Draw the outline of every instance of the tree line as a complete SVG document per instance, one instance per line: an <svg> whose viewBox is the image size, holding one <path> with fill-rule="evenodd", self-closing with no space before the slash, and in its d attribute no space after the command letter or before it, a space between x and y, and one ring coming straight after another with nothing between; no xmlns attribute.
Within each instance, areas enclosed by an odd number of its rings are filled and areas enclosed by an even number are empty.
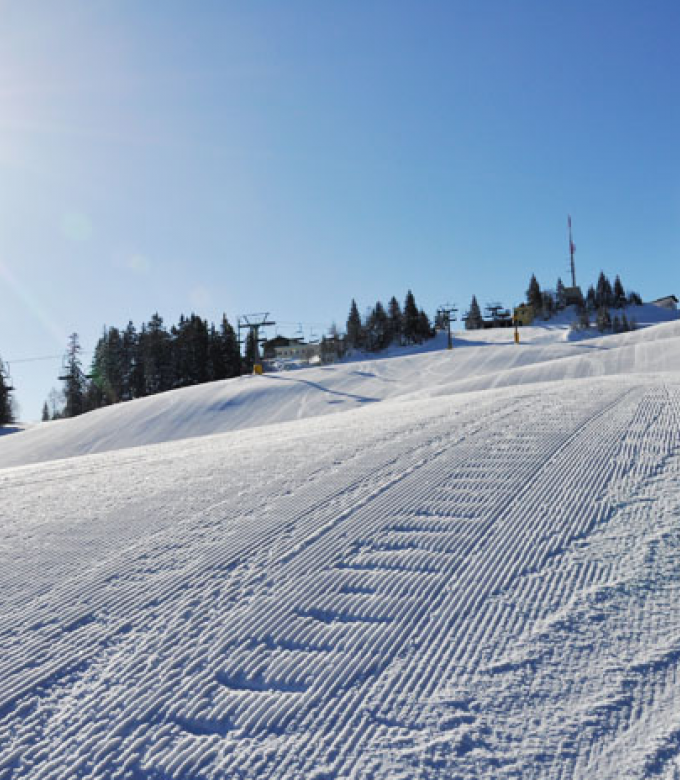
<svg viewBox="0 0 680 780"><path fill-rule="evenodd" d="M351 301L350 309L346 324L345 344L347 348L376 352L384 349L393 344L404 345L417 344L434 337L434 330L426 312L417 306L413 292L408 290L402 309L396 297L392 296L386 307L379 301L361 317L355 299Z"/></svg>
<svg viewBox="0 0 680 780"><path fill-rule="evenodd" d="M570 302L576 306L576 327L590 328L591 316L595 316L595 325L603 332L610 330L620 332L631 329L634 324L629 321L624 312L619 316L615 314L612 319L610 309L622 309L626 306L638 306L643 304L639 293L632 291L626 292L618 274L613 284L602 270L596 284L589 286L586 295L570 300L570 292L559 277L554 290L542 289L535 275L532 274L526 293L526 301L533 309L536 317L548 319L566 308ZM464 318L466 328L471 330L483 328L483 318L476 296L473 295L470 306Z"/></svg>
<svg viewBox="0 0 680 780"><path fill-rule="evenodd" d="M249 366L244 365L235 331L225 315L218 327L194 314L187 317L182 315L178 323L167 329L160 314L156 313L138 329L130 321L125 328L106 327L96 345L89 371L83 369L82 352L77 332L69 337L61 379L63 383L63 399L60 404L53 395L43 406L42 419L47 420L62 417L73 417L104 406L156 394L168 390L237 376Z"/></svg>
<svg viewBox="0 0 680 780"><path fill-rule="evenodd" d="M157 312L138 329L130 321L125 328L106 327L96 345L90 367L85 371L78 333L73 333L69 338L62 372L63 392L52 391L42 410L42 421L75 416L112 404L152 395L169 390L237 376L252 371L258 351L251 332L246 339L243 357L235 331L224 314L219 328L194 314L180 317L179 322L168 329ZM379 300L362 319L354 299L351 304L344 338L332 327L333 340L338 342L340 355L348 349L381 350L392 344L416 344L432 337L435 333L425 311L417 307L413 294L409 289L403 308L393 296L386 308Z"/></svg>

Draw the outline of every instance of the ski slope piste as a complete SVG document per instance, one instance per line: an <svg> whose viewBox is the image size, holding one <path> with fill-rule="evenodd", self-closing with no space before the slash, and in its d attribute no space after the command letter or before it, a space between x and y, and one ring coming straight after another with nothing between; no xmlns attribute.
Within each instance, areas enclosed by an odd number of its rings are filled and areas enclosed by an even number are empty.
<svg viewBox="0 0 680 780"><path fill-rule="evenodd" d="M679 778L680 763L680 321L671 321L619 335L573 340L566 325L525 328L518 346L509 331L465 333L448 352L442 341L382 357L216 383L119 405L0 438L1 514L0 778L142 780L500 778Z"/></svg>

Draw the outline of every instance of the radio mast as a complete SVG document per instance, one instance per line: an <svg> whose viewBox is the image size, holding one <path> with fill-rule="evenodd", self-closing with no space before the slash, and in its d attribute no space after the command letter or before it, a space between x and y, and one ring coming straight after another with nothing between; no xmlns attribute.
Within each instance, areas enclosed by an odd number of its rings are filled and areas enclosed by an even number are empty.
<svg viewBox="0 0 680 780"><path fill-rule="evenodd" d="M568 217L569 245L570 253L571 273L572 281L572 287L576 289L575 265L575 261L574 257L575 253L575 246L572 239L572 224L571 217L569 214Z"/></svg>

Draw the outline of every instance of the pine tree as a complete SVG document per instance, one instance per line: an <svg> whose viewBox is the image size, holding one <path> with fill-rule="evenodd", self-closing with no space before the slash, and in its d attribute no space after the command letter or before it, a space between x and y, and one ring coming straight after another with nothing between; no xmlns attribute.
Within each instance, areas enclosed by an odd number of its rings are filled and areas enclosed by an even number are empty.
<svg viewBox="0 0 680 780"><path fill-rule="evenodd" d="M613 290L614 306L617 308L623 308L626 304L626 295L621 281L619 275L617 275L614 284Z"/></svg>
<svg viewBox="0 0 680 780"><path fill-rule="evenodd" d="M625 311L622 313L621 324L621 331L623 332L627 332L631 330L630 324L627 318Z"/></svg>
<svg viewBox="0 0 680 780"><path fill-rule="evenodd" d="M105 329L95 348L91 369L92 381L87 396L86 406L88 410L105 405L116 403L122 400L124 389L124 358L123 341L120 331L114 327Z"/></svg>
<svg viewBox="0 0 680 780"><path fill-rule="evenodd" d="M245 354L243 360L244 369L245 373L251 373L253 369L259 354L259 346L257 342L256 332L255 329L249 329L249 331L245 341Z"/></svg>
<svg viewBox="0 0 680 780"><path fill-rule="evenodd" d="M401 344L403 336L403 317L400 305L396 298L393 295L388 304L388 312L390 340L399 344Z"/></svg>
<svg viewBox="0 0 680 780"><path fill-rule="evenodd" d="M641 296L636 292L630 291L628 295L628 304L632 306L642 306L642 301Z"/></svg>
<svg viewBox="0 0 680 780"><path fill-rule="evenodd" d="M143 351L144 375L145 395L150 395L170 389L174 382L170 341L170 337L163 325L163 318L156 312L150 320L144 332L144 338L140 340L140 346Z"/></svg>
<svg viewBox="0 0 680 780"><path fill-rule="evenodd" d="M47 401L45 401L42 408L41 420L42 422L49 421L50 419L50 413Z"/></svg>
<svg viewBox="0 0 680 780"><path fill-rule="evenodd" d="M420 309L418 316L418 327L417 331L419 343L433 337L434 335L433 329L428 316L424 310Z"/></svg>
<svg viewBox="0 0 680 780"><path fill-rule="evenodd" d="M224 313L220 327L220 338L222 351L226 369L226 378L235 377L241 375L241 357L240 348L235 330L228 320Z"/></svg>
<svg viewBox="0 0 680 780"><path fill-rule="evenodd" d="M596 325L598 330L603 333L607 331L611 328L611 317L608 308L603 305L598 311L596 321Z"/></svg>
<svg viewBox="0 0 680 780"><path fill-rule="evenodd" d="M419 318L420 314L416 304L414 296L411 290L408 290L405 301L403 312L403 319L404 323L403 330L404 340L406 344L412 344L419 341Z"/></svg>
<svg viewBox="0 0 680 780"><path fill-rule="evenodd" d="M595 290L595 304L598 309L611 307L614 303L613 298L613 293L611 284L609 280L606 276L601 270Z"/></svg>
<svg viewBox="0 0 680 780"><path fill-rule="evenodd" d="M139 333L136 336L133 354L134 358L130 382L131 384L132 398L138 398L147 396L146 376L147 372L146 365L146 360L148 333L146 324L142 323Z"/></svg>
<svg viewBox="0 0 680 780"><path fill-rule="evenodd" d="M208 323L193 313L188 318L181 314L178 326L173 326L170 333L171 339L169 343L172 368L172 381L174 387L181 387L204 383L210 378L209 356L210 352L210 339Z"/></svg>
<svg viewBox="0 0 680 780"><path fill-rule="evenodd" d="M474 330L481 329L483 321L481 311L475 295L473 294L469 309L464 318L465 322L465 328L468 330Z"/></svg>
<svg viewBox="0 0 680 780"><path fill-rule="evenodd" d="M545 318L548 319L554 315L556 307L555 300L552 294L548 291L542 291L542 308Z"/></svg>
<svg viewBox="0 0 680 780"><path fill-rule="evenodd" d="M615 334L621 333L622 329L621 322L618 316L619 315L615 315L612 322L612 332Z"/></svg>
<svg viewBox="0 0 680 780"><path fill-rule="evenodd" d="M542 308L543 299L540 286L534 274L532 274L528 288L526 292L528 304L533 307L535 312L540 312Z"/></svg>
<svg viewBox="0 0 680 780"><path fill-rule="evenodd" d="M70 335L65 358L65 372L62 378L64 382L64 393L65 399L64 416L70 418L82 414L85 410L85 397L87 386L87 381L83 371L80 356L81 350L78 334L74 332Z"/></svg>
<svg viewBox="0 0 680 780"><path fill-rule="evenodd" d="M9 375L2 361L0 359L0 425L8 424L14 421L13 401L12 396L12 390L6 378Z"/></svg>
<svg viewBox="0 0 680 780"><path fill-rule="evenodd" d="M563 310L566 306L566 290L561 278L558 278L556 288L555 301L557 310L559 311Z"/></svg>
<svg viewBox="0 0 680 780"><path fill-rule="evenodd" d="M358 349L363 346L364 338L363 328L360 314L355 300L352 299L349 315L348 316L346 330L348 346L352 349Z"/></svg>
<svg viewBox="0 0 680 780"><path fill-rule="evenodd" d="M579 329L584 330L589 330L591 325L589 313L587 307L584 306L579 309L578 325Z"/></svg>
<svg viewBox="0 0 680 780"><path fill-rule="evenodd" d="M587 291L585 303L588 310L591 312L595 311L596 307L596 295L594 286L590 285Z"/></svg>
<svg viewBox="0 0 680 780"><path fill-rule="evenodd" d="M382 304L379 300L366 318L365 333L365 344L367 349L373 351L378 351L386 348L390 343L389 318Z"/></svg>
<svg viewBox="0 0 680 780"><path fill-rule="evenodd" d="M122 400L130 400L136 397L143 376L143 372L141 364L141 359L138 354L138 336L134 325L130 320L122 334L122 347L121 364L123 381L122 390Z"/></svg>

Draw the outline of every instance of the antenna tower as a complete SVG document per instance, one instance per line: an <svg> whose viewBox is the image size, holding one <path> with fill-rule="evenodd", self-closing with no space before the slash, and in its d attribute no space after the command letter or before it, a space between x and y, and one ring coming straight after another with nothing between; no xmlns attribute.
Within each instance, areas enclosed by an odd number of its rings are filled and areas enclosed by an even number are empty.
<svg viewBox="0 0 680 780"><path fill-rule="evenodd" d="M573 242L572 235L572 224L571 217L572 216L568 215L569 246L570 252L570 262L572 282L572 287L576 287L575 265L575 261L574 257L576 248Z"/></svg>

